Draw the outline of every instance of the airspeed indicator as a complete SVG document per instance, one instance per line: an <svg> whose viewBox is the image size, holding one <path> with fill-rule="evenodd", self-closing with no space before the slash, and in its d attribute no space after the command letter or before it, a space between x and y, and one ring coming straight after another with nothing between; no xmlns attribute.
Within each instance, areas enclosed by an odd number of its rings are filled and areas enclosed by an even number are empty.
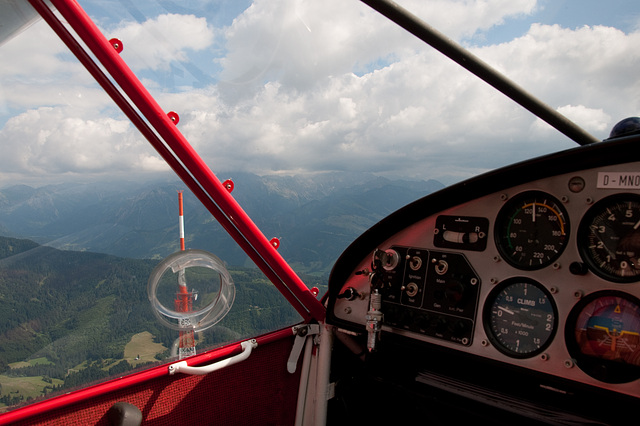
<svg viewBox="0 0 640 426"><path fill-rule="evenodd" d="M569 232L568 214L559 201L550 195L539 191L530 191L518 195L507 202L500 211L496 220L495 237L497 247L503 258L511 265L522 270L534 270L543 268L553 263L562 253L568 240Z"/></svg>

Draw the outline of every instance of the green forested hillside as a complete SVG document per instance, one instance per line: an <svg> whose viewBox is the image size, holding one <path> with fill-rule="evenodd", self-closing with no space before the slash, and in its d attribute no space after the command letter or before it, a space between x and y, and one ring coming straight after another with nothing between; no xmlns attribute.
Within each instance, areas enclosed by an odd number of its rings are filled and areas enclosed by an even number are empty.
<svg viewBox="0 0 640 426"><path fill-rule="evenodd" d="M25 397L32 396L6 392L17 377L45 379L40 386L49 390L75 386L130 369L132 365L124 356L125 345L138 333L149 332L155 341L170 349L177 336L177 332L163 327L152 313L146 290L148 276L159 261L120 258L108 255L84 252L62 251L38 245L29 241L0 237L0 367L1 403L14 403ZM228 315L217 325L198 336L198 349L276 329L300 321L300 317L259 270L250 268L229 268L236 287L236 297L234 306ZM168 349L156 357L161 359L170 355Z"/></svg>
<svg viewBox="0 0 640 426"><path fill-rule="evenodd" d="M38 244L34 242L29 240L9 238L0 237L0 260L8 257L13 256L31 249L37 248Z"/></svg>

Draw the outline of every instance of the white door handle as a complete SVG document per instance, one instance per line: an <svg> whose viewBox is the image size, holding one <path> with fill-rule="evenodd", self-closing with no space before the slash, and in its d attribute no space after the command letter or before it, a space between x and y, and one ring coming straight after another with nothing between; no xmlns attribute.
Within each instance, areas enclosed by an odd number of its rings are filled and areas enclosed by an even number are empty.
<svg viewBox="0 0 640 426"><path fill-rule="evenodd" d="M182 361L169 365L169 374L172 375L179 372L192 375L204 375L221 369L245 360L249 357L253 349L258 346L257 341L254 339L241 342L242 352L239 354L224 360L213 363L208 365L196 367L187 365L187 361Z"/></svg>

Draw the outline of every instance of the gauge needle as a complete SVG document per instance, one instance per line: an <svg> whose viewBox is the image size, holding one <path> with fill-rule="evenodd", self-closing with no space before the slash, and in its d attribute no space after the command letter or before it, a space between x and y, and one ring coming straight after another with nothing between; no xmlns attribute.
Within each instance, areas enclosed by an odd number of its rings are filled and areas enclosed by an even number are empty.
<svg viewBox="0 0 640 426"><path fill-rule="evenodd" d="M592 227L591 230L592 230L592 234L597 238L599 242L601 242L603 246L612 259L616 260L616 255L614 251L611 250L605 243L602 238L598 235L599 233L597 230L597 226L596 228Z"/></svg>
<svg viewBox="0 0 640 426"><path fill-rule="evenodd" d="M532 221L535 222L536 220L536 203L534 202L532 206L533 206L532 211Z"/></svg>
<svg viewBox="0 0 640 426"><path fill-rule="evenodd" d="M504 307L499 306L497 307L500 311L501 310L512 315L514 315L514 312Z"/></svg>
<svg viewBox="0 0 640 426"><path fill-rule="evenodd" d="M640 226L640 219L633 227L634 230L637 230Z"/></svg>

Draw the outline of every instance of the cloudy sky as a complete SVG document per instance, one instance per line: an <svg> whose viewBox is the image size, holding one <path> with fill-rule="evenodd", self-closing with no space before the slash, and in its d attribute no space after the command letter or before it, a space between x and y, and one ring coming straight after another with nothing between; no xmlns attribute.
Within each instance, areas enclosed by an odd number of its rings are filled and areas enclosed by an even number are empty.
<svg viewBox="0 0 640 426"><path fill-rule="evenodd" d="M263 174L354 170L374 172L386 176L440 180L447 184L520 160L577 145L421 42L399 29L357 0L211 0L161 1L93 0L80 2L106 35L124 41L122 56L164 108L180 114L179 128L222 181L230 171L240 170ZM640 4L635 0L400 0L400 4L483 59L598 138L606 139L612 126L623 118L640 114ZM39 184L69 180L123 177L152 177L168 169L42 21L0 45L0 188L15 183Z"/></svg>

